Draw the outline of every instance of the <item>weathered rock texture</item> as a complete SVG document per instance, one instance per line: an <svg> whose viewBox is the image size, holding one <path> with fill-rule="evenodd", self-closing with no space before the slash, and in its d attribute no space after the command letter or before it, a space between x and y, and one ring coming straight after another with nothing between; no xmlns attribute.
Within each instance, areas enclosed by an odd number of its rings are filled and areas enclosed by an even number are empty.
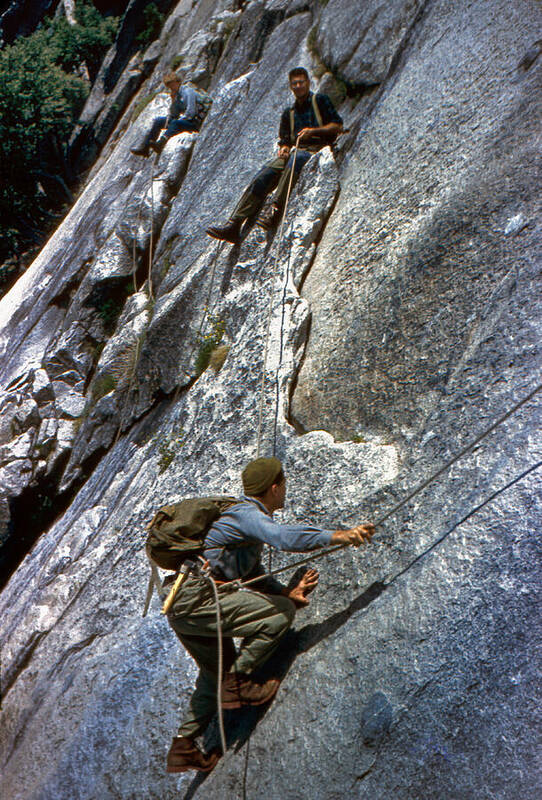
<svg viewBox="0 0 542 800"><path fill-rule="evenodd" d="M32 266L0 303L2 536L9 545L27 534L23 521L45 529L2 593L2 788L9 800L158 800L200 798L483 800L536 799L542 792L539 748L541 627L536 612L540 582L540 468L540 393L383 524L371 547L342 552L320 562L321 586L268 668L285 678L269 710L226 715L229 750L210 777L166 776L163 761L195 678L195 666L176 641L154 599L150 616L141 618L148 572L142 549L145 523L160 504L186 495L239 491L239 470L257 451L261 407L261 453L276 451L286 464L289 500L283 519L310 518L327 527L350 525L364 517L379 519L540 381L540 324L536 310L540 264L540 181L536 170L542 60L535 33L542 14L535 0L377 3L313 2L182 2L172 11L141 83L118 77L128 104L77 203ZM285 73L302 63L339 99L348 130L336 149L311 158L292 197L278 259L278 239L254 228L239 248L205 238L205 226L227 215L254 170L273 152L279 112L288 101ZM205 78L215 101L200 133L172 138L156 163L130 155L130 148L168 100L162 93L141 109L174 57L181 71ZM196 369L196 357L204 342L220 340L228 352L220 371ZM262 397L262 372L268 319L269 337ZM273 565L292 563L293 556L274 555ZM105 97L93 119L107 110Z"/></svg>

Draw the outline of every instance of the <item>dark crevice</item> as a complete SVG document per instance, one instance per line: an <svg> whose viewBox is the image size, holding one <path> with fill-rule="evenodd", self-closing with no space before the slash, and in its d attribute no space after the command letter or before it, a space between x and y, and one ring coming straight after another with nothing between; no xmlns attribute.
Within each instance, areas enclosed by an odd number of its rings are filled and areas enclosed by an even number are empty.
<svg viewBox="0 0 542 800"><path fill-rule="evenodd" d="M58 307L64 309L68 308L75 294L92 263L92 259L88 259L83 262L79 268L69 279L67 283L63 285L61 291L51 298L50 304Z"/></svg>
<svg viewBox="0 0 542 800"><path fill-rule="evenodd" d="M0 700L4 700L8 692L18 678L19 674L23 672L29 663L36 649L47 632L43 631L37 632L36 630L32 635L28 644L20 653L18 658L13 663L10 669L1 671L3 680L0 689L1 693Z"/></svg>
<svg viewBox="0 0 542 800"><path fill-rule="evenodd" d="M0 590L4 588L9 579L43 533L63 514L70 504L74 496L72 492L60 494L58 489L62 473L70 456L66 453L59 459L51 473L34 484L25 488L18 497L9 498L10 518L6 540L0 550Z"/></svg>
<svg viewBox="0 0 542 800"><path fill-rule="evenodd" d="M292 426L298 435L303 435L309 432L294 415L292 411L293 399L297 388L299 376L304 365L307 353L312 323L312 315L310 315L307 324L307 328L304 348L298 365L292 378L289 389L287 422Z"/></svg>
<svg viewBox="0 0 542 800"><path fill-rule="evenodd" d="M306 331L304 348L298 365L294 373L289 387L288 406L288 412L286 416L286 420L294 429L299 435L305 435L308 431L296 417L292 413L293 398L298 384L298 379L305 362L312 324L312 315L309 315ZM298 293L301 298L301 295L304 283L311 270L318 253L318 248L328 223L333 214L339 199L341 191L340 185L337 191L320 229L314 241L315 249L309 264L302 277L298 289Z"/></svg>
<svg viewBox="0 0 542 800"><path fill-rule="evenodd" d="M63 492L59 490L65 469L68 463L71 451L66 452L58 461L49 475L37 481L34 485L26 487L18 497L9 498L10 516L6 540L0 549L0 591L4 588L13 574L41 536L55 524L71 505L80 490L112 447L112 444L97 450L80 464L80 474ZM171 399L175 392L167 395L160 389L156 394L154 404L141 417L126 426L127 430L150 414L163 402ZM187 386L174 390L178 393L182 389L191 387L197 378L194 377Z"/></svg>
<svg viewBox="0 0 542 800"><path fill-rule="evenodd" d="M133 280L133 276L123 277L109 278L94 286L89 295L85 301L85 305L94 308L103 323L104 330L107 336L111 336L114 332L118 320L124 308L127 298L134 292Z"/></svg>

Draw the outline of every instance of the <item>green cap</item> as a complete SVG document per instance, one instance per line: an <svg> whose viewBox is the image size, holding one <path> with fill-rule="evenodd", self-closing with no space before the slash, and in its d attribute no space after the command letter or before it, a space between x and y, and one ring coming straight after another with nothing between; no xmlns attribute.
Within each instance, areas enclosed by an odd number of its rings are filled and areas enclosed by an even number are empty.
<svg viewBox="0 0 542 800"><path fill-rule="evenodd" d="M275 481L277 477L282 470L282 465L279 459L272 457L260 457L248 463L242 473L242 481L245 494L252 496L263 494Z"/></svg>

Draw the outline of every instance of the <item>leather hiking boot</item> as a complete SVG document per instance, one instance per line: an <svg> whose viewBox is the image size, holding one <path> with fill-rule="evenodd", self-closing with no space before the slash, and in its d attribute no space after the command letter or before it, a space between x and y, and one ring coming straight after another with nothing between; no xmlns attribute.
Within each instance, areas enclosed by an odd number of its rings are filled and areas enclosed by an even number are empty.
<svg viewBox="0 0 542 800"><path fill-rule="evenodd" d="M207 755L197 748L192 740L185 737L174 737L169 751L167 757L167 764L166 769L168 773L178 773L192 770L208 773L214 768L219 759L219 755L215 750Z"/></svg>
<svg viewBox="0 0 542 800"><path fill-rule="evenodd" d="M150 147L156 154L160 155L162 151L167 143L169 137L161 136L157 140L150 143Z"/></svg>
<svg viewBox="0 0 542 800"><path fill-rule="evenodd" d="M256 225L267 231L275 230L278 226L280 222L282 213L280 209L274 206L270 206L262 211L259 215L256 221Z"/></svg>
<svg viewBox="0 0 542 800"><path fill-rule="evenodd" d="M240 241L240 233L242 224L242 220L230 220L223 226L212 226L206 229L206 233L213 238L229 242L233 244L238 244Z"/></svg>
<svg viewBox="0 0 542 800"><path fill-rule="evenodd" d="M236 709L246 706L255 706L262 705L270 701L275 695L281 682L275 678L269 679L262 684L257 683L251 679L248 675L240 673L230 672L225 675L223 680L221 700L223 709Z"/></svg>

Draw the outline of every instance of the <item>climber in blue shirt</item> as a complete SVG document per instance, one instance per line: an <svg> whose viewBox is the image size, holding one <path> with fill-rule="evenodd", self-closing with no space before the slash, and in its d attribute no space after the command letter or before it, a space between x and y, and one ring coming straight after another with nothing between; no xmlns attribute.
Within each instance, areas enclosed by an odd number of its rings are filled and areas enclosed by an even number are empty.
<svg viewBox="0 0 542 800"><path fill-rule="evenodd" d="M271 230L277 227L285 207L292 167L294 171L293 182L297 179L302 168L313 154L334 141L342 129L342 120L327 95L310 91L310 80L307 72L302 66L289 71L289 86L295 97L294 105L284 110L281 116L277 157L266 163L253 179L242 195L234 211L225 225L209 227L206 232L209 236L235 244L240 242L242 228L246 220L255 217L261 209L267 195L276 188L271 206L258 216L256 223L265 230ZM293 149L298 140L296 155Z"/></svg>
<svg viewBox="0 0 542 800"><path fill-rule="evenodd" d="M169 115L156 117L153 122L150 131L146 134L142 143L131 149L132 154L148 157L150 148L159 154L168 140L173 136L182 132L195 132L199 130L207 109L203 109L198 97L198 92L192 87L188 85L183 85L176 73L170 72L163 75L163 82L169 91L171 100ZM164 131L158 139L160 131L165 127Z"/></svg>
<svg viewBox="0 0 542 800"><path fill-rule="evenodd" d="M309 568L293 585L284 586L263 571L261 556L264 543L286 552L303 552L317 550L329 545L358 546L370 542L375 527L369 522L346 530L327 530L310 523L280 524L273 519L273 512L284 507L286 482L280 460L273 457L250 461L241 474L245 494L216 520L206 535L204 555L208 562L211 576L219 589L220 618L223 659L223 676L220 703L223 710L264 705L273 698L281 682L275 677L263 681L257 677L257 669L268 660L293 622L295 611L310 604L308 596L318 585L318 571ZM218 761L218 752L204 753L196 746L195 739L204 733L217 708L217 673L218 669L216 599L207 579L192 574L184 583L168 614L169 623L186 649L198 663L200 671L188 710L167 756L167 771L174 774L192 769L210 772ZM251 581L255 578L255 582L243 588L231 584L220 592L220 586L231 581ZM241 640L238 650L233 642L235 638Z"/></svg>

